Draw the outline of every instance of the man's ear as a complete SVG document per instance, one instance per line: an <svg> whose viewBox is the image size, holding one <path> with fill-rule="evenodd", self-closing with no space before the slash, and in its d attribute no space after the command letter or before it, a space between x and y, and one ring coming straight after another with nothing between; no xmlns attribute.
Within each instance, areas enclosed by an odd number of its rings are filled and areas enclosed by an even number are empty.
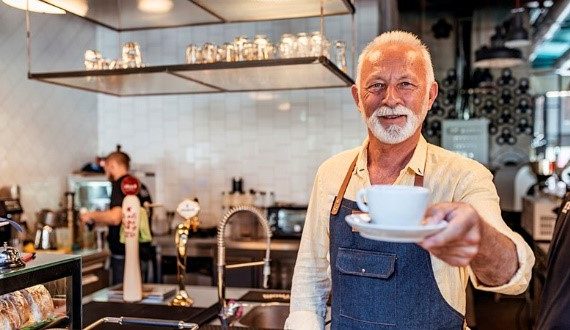
<svg viewBox="0 0 570 330"><path fill-rule="evenodd" d="M356 105L357 105L357 108L360 108L360 104L359 91L356 85L354 83L351 88L351 92Z"/></svg>
<svg viewBox="0 0 570 330"><path fill-rule="evenodd" d="M428 109L432 109L431 108L434 102L437 97L438 93L438 86L437 82L433 81L431 85L428 93L429 96Z"/></svg>

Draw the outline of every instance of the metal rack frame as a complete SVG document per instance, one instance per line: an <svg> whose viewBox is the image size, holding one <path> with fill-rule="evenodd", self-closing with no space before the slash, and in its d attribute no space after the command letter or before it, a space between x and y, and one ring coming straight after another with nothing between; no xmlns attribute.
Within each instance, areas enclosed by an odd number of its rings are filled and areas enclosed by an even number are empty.
<svg viewBox="0 0 570 330"><path fill-rule="evenodd" d="M48 83L116 96L144 96L233 92L272 91L348 87L354 84L354 80L339 68L325 56L297 58L193 64L180 64L151 66L136 68L106 70L41 72L31 72L31 40L30 13L26 10L26 25L28 78ZM324 17L332 15L325 12L325 0L312 0L319 5L319 11L309 15L278 18L261 18L251 21L303 18L308 17L320 17L320 33L324 33ZM354 15L355 11L354 0L335 0L345 7L347 11L340 14L352 14L352 29L355 30ZM148 27L141 29L117 29L92 19L74 14L74 15L119 32L137 30L158 29L162 27ZM355 34L354 30L351 50L354 65ZM191 0L192 5L203 6L200 0ZM280 76L280 79L262 79L268 76ZM235 22L227 19L215 23ZM52 4L49 0L41 1Z"/></svg>

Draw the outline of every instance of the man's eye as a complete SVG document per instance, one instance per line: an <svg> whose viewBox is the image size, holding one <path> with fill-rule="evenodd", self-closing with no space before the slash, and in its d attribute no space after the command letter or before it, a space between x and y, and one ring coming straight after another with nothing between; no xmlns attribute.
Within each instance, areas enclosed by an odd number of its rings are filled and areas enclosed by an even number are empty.
<svg viewBox="0 0 570 330"><path fill-rule="evenodd" d="M415 86L412 83L408 82L401 82L400 85L403 88L411 88Z"/></svg>
<svg viewBox="0 0 570 330"><path fill-rule="evenodd" d="M371 84L367 89L371 92L377 92L385 88L383 83L373 83L375 84Z"/></svg>

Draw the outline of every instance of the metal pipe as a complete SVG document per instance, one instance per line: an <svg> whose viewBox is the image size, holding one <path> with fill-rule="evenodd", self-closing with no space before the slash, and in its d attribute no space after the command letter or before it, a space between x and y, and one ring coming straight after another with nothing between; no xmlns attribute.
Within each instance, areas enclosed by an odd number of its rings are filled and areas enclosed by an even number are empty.
<svg viewBox="0 0 570 330"><path fill-rule="evenodd" d="M227 212L219 223L217 234L217 267L218 271L217 278L217 290L219 302L221 306L220 318L223 325L228 325L230 318L234 316L236 306L229 307L225 295L225 274L226 268L236 268L248 266L264 265L263 272L263 287L267 289L270 272L270 245L272 233L268 221L258 208L247 205L238 205ZM254 214L262 226L266 233L266 249L264 261L233 265L226 265L225 244L225 234L226 226L232 216L240 212L248 212Z"/></svg>
<svg viewBox="0 0 570 330"><path fill-rule="evenodd" d="M265 263L265 261L259 261L255 262L250 262L242 263L238 264L226 265L226 269L232 269L237 268L248 267L264 265Z"/></svg>

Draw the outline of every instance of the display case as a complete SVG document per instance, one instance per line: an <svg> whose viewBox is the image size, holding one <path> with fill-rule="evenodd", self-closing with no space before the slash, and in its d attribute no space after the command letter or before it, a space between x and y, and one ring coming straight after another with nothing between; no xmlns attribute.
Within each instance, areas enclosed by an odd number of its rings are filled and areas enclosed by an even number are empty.
<svg viewBox="0 0 570 330"><path fill-rule="evenodd" d="M60 321L63 319L70 329L81 329L82 325L81 302L82 295L81 270L81 256L75 255L50 254L47 253L43 254L38 254L36 258L26 263L25 267L13 269L0 270L0 295L2 295L31 287L42 283L48 290L51 296L55 300L63 300L62 309L65 315L57 320L51 321Z"/></svg>

